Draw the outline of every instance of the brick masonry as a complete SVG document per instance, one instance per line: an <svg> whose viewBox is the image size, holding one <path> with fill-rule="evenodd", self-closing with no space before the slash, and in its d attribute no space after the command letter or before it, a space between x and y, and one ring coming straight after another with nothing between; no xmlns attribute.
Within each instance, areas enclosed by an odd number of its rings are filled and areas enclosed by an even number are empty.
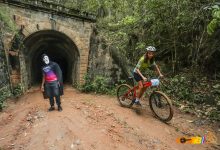
<svg viewBox="0 0 220 150"><path fill-rule="evenodd" d="M97 36L93 29L94 23L87 21L74 18L66 18L61 16L55 15L50 14L45 12L41 12L3 4L10 10L10 16L14 19L17 29L21 29L22 33L24 36L24 40L39 31L43 31L47 30L56 31L61 33L65 35L75 44L76 48L74 50L79 56L75 59L79 60L73 65L72 72L76 72L76 77L72 76L70 77L77 79L78 82L74 82L73 84L80 84L84 83L84 75L88 74L94 78L98 75L104 76L111 79L112 84L118 81L123 77L125 73L122 69L124 65L120 66L118 65L118 61L123 61L119 58L118 60L112 57L112 51L105 43L101 38ZM19 62L19 67L14 70L9 67L10 73L10 80L13 86L15 86L19 83L22 83L24 91L30 87L31 71L27 60L26 52L27 50L20 49L16 50L12 49L12 43L14 35L8 33L3 39L4 49L8 54L7 61L9 57L9 53L14 55ZM12 52L17 51L17 54Z"/></svg>
<svg viewBox="0 0 220 150"><path fill-rule="evenodd" d="M65 18L61 16L48 14L50 13L36 11L3 4L4 5L10 9L10 15L14 20L18 29L23 28L22 32L26 38L38 31L49 30L54 30L60 32L64 34L72 40L75 44L78 50L79 55L79 60L80 64L78 66L78 72L77 74L80 84L84 82L83 76L87 73L88 62L89 62L88 58L90 47L90 40L93 28L94 23L85 21L75 18ZM20 71L15 71L10 75L12 83L16 84L22 81L26 88L28 86L26 82L28 78L28 71L26 67L25 60L25 54L19 51ZM3 43L7 51L12 50L10 49L13 36L6 38L8 40Z"/></svg>

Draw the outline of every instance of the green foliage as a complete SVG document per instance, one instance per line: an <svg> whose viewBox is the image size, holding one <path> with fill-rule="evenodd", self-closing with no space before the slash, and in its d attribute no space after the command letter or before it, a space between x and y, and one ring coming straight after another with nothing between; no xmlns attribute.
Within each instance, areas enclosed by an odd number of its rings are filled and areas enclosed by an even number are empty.
<svg viewBox="0 0 220 150"><path fill-rule="evenodd" d="M110 80L111 79L100 76L96 76L95 79L91 79L87 74L84 79L85 79L85 83L80 87L80 90L84 92L93 92L101 94L108 94L112 95L116 92L113 91L115 90L114 87L109 85Z"/></svg>
<svg viewBox="0 0 220 150"><path fill-rule="evenodd" d="M112 23L110 22L108 23L109 27L114 27L116 29L126 26L134 25L137 21L137 20L138 19L133 16L126 16L126 17L116 23ZM119 32L121 32L120 30Z"/></svg>
<svg viewBox="0 0 220 150"><path fill-rule="evenodd" d="M213 6L212 15L213 18L209 24L208 23L207 30L208 34L210 35L214 33L219 26L220 28L220 7L218 5L214 5L216 6Z"/></svg>
<svg viewBox="0 0 220 150"><path fill-rule="evenodd" d="M170 79L170 83L169 87L173 87L171 88L166 92L169 94L173 94L173 96L178 98L178 100L180 100L191 99L190 84L190 82L186 80L186 78L182 76L179 75L175 76L176 77Z"/></svg>
<svg viewBox="0 0 220 150"><path fill-rule="evenodd" d="M217 19L213 19L208 25L207 27L207 31L209 35L213 34L217 28L218 26L218 20Z"/></svg>
<svg viewBox="0 0 220 150"><path fill-rule="evenodd" d="M145 52L144 48L148 45L155 45L159 51L159 57L170 61L168 63L173 65L173 72L174 72L183 65L187 64L191 65L199 61L201 56L202 60L204 56L201 55L202 51L208 50L206 47L207 35L203 32L207 29L205 25L208 20L208 13L202 7L209 4L211 0L206 3L194 2L187 0L180 1L162 0L152 0L148 1L138 0L133 1L128 0L121 2L122 1L117 2L113 1L104 5L109 7L110 14L104 18L99 18L97 25L100 32L100 36L104 37L109 45L113 45L119 49L127 58L132 64L136 63L138 58ZM117 7L112 8L113 5Z"/></svg>
<svg viewBox="0 0 220 150"><path fill-rule="evenodd" d="M1 26L0 28L2 28L7 31L16 32L16 27L13 21L10 17L8 8L6 7L0 6L0 20Z"/></svg>
<svg viewBox="0 0 220 150"><path fill-rule="evenodd" d="M205 8L211 6L217 1L213 0L208 0L204 1L198 0L193 1L191 0L135 0L81 0L83 1L75 0L58 0L65 5L68 3L68 6L96 13L98 17L97 26L100 38L104 39L107 45L116 47L118 51L125 56L129 63L133 66L137 63L137 60L144 54L146 45L154 45L158 49L157 58L166 62L167 70L172 71L174 75L177 74L185 68L191 68L194 73L194 70L204 70L212 68L217 74L220 70L220 68L215 67L219 65L219 57L214 58L213 55L219 51L219 38L211 37L207 35L213 33L219 28L219 17L220 15L219 6L214 5L212 9L212 15L210 10ZM195 107L195 105L201 106L208 104L219 108L219 89L214 87L205 81L206 79L199 81L198 80L194 81L194 75L184 75L180 74L172 78L169 85L170 89L166 89L166 92L176 98L176 103L187 103L185 108L190 109ZM107 79L96 77L97 79L92 80L88 78L83 88L84 91L93 91L106 92L107 86L104 84L108 83ZM214 119L216 116L216 109L212 109L206 114ZM210 22L210 16L211 14L213 19ZM199 108L205 112L206 112L204 108ZM210 61L212 65L207 65ZM102 88L97 87L102 85Z"/></svg>
<svg viewBox="0 0 220 150"><path fill-rule="evenodd" d="M0 92L0 111L4 108L5 104L6 97L7 98L11 96L11 93L9 89L7 88L9 87L5 87L1 89Z"/></svg>
<svg viewBox="0 0 220 150"><path fill-rule="evenodd" d="M24 88L22 84L19 84L13 88L13 93L14 97L18 97L22 95L24 91Z"/></svg>
<svg viewBox="0 0 220 150"><path fill-rule="evenodd" d="M194 1L188 0L175 1L171 0L113 0L81 0L83 1L75 0L57 0L58 3L75 8L96 13L98 17L97 26L99 32L99 36L104 39L108 45L114 45L122 53L123 53L131 64L134 64L144 52L147 45L154 45L159 51L160 59L168 60L167 63L172 66L173 73L175 73L184 66L191 66L196 64L197 66L202 68L202 65L197 65L199 62L204 61L204 57L211 58L211 54L210 51L216 51L215 46L217 42L214 43L213 39L210 40L206 32L207 25L210 21L210 11L204 8L216 2L212 0L202 1L198 0ZM210 28L210 32L212 32L216 29L217 25L215 20L213 20L208 28ZM219 14L217 11L213 12L213 16L218 18ZM212 9L218 10L217 5Z"/></svg>
<svg viewBox="0 0 220 150"><path fill-rule="evenodd" d="M196 77L191 74L179 74L170 79L168 83L166 83L166 86L162 86L162 90L170 96L175 104L180 107L180 109L184 111L184 112L188 112L196 114L199 117L208 118L214 120L220 120L220 84L217 82L213 82L207 81L207 79L203 77L199 76Z"/></svg>

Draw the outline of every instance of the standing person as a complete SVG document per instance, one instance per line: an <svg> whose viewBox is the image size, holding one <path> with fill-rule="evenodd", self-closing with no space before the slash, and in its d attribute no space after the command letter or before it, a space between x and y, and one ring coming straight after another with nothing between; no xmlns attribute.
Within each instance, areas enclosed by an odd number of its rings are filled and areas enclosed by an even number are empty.
<svg viewBox="0 0 220 150"><path fill-rule="evenodd" d="M138 93L136 99L135 99L131 102L138 105L142 105L140 103L140 99L147 88L143 87L143 81L146 81L147 79L143 74L146 70L152 67L154 67L154 68L159 75L160 77L164 77L163 76L159 68L156 64L154 59L155 51L156 53L156 48L152 46L148 46L146 49L146 53L140 58L133 72L134 78L138 83Z"/></svg>
<svg viewBox="0 0 220 150"><path fill-rule="evenodd" d="M52 106L47 110L51 111L55 110L54 103L54 96L56 99L56 103L58 107L58 111L62 111L61 103L60 99L60 95L63 95L63 85L62 72L58 64L54 62L50 61L49 57L45 54L43 54L42 57L43 64L42 71L43 74L41 88L42 92L45 92L46 96L49 98L50 102L50 106Z"/></svg>

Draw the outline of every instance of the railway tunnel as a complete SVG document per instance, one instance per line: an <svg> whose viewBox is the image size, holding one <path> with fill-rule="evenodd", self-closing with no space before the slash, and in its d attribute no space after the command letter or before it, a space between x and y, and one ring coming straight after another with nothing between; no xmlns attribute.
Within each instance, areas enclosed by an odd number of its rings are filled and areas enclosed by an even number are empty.
<svg viewBox="0 0 220 150"><path fill-rule="evenodd" d="M35 85L40 83L42 79L42 71L41 73L42 64L41 57L43 53L47 54L49 56L50 60L55 62L59 64L63 73L63 74L64 83L76 83L78 79L79 62L80 58L79 52L77 47L74 43L69 37L62 33L54 30L44 30L33 33L24 40L25 49L24 52L25 61L28 77L29 86Z"/></svg>

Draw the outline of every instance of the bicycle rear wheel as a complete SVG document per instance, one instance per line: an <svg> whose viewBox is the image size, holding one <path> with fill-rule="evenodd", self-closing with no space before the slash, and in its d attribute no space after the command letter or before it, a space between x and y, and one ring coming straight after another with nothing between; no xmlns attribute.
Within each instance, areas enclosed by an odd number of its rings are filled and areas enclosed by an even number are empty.
<svg viewBox="0 0 220 150"><path fill-rule="evenodd" d="M117 98L121 106L125 107L129 107L128 108L132 106L133 94L133 90L130 89L132 89L129 85L125 84L121 84L117 89Z"/></svg>
<svg viewBox="0 0 220 150"><path fill-rule="evenodd" d="M161 121L166 122L170 121L172 119L173 115L173 110L171 100L162 92L158 91L154 91L150 96L149 103L151 109L155 116L161 120Z"/></svg>

